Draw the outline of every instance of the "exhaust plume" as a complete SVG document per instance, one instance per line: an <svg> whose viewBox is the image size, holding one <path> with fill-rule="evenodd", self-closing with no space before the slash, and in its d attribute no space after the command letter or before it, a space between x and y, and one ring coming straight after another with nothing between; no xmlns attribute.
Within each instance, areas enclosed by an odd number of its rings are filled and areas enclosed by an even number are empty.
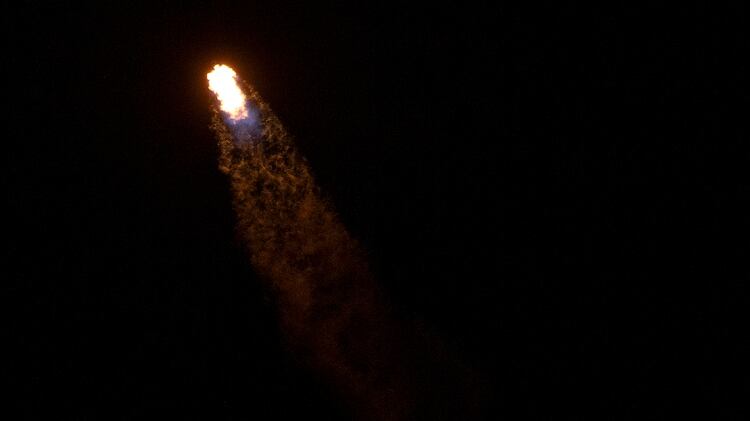
<svg viewBox="0 0 750 421"><path fill-rule="evenodd" d="M463 370L434 351L439 347L422 344L409 329L401 327L391 318L360 246L349 234L329 203L323 199L306 162L294 146L291 138L269 107L252 87L237 80L236 73L227 66L217 64L208 76L209 88L216 94L218 109L214 106L212 127L218 137L220 149L219 167L230 178L239 235L246 246L253 266L274 294L282 330L292 351L337 389L359 419L379 420L433 419L447 416L445 405L466 393L467 386L458 380L448 390L430 391L426 385L437 381L431 377L462 377L456 373ZM455 417L477 419L463 408Z"/></svg>

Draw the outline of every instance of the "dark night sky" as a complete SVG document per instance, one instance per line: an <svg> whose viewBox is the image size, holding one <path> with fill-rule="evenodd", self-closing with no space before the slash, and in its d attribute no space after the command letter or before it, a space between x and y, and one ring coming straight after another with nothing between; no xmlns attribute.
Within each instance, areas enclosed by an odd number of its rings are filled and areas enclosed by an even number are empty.
<svg viewBox="0 0 750 421"><path fill-rule="evenodd" d="M359 6L353 1L336 7L275 1L264 4L186 6L174 1L143 7L98 8L30 6L2 17L11 41L4 60L11 72L3 158L6 237L3 295L11 300L9 379L18 396L12 398L28 418L87 419L288 419L346 413L329 389L285 351L275 320L274 308L235 236L228 181L217 169L217 142L208 128L210 99L204 75L216 61L230 64L261 93L296 139L321 185L351 232L362 242L397 317L418 321L490 382L493 414L516 418L597 419L663 418L682 411L738 420L748 377L737 367L748 353L747 328L740 321L747 306L749 204L746 67L747 39L742 10L711 10L691 3L675 10L651 1L649 7L598 9L571 4L548 9L511 6Z"/></svg>

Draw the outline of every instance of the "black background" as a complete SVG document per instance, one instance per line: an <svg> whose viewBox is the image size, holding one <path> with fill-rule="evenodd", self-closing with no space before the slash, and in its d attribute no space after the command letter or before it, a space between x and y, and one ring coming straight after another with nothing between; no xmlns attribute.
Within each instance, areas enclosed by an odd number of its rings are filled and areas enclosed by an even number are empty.
<svg viewBox="0 0 750 421"><path fill-rule="evenodd" d="M302 4L279 2L189 6L173 1L142 7L27 6L3 15L11 40L3 61L12 74L5 97L10 116L4 138L6 251L3 295L10 300L7 376L16 394L10 397L27 418L90 419L289 419L306 416L346 417L345 406L285 350L275 321L274 306L246 259L235 233L227 180L217 169L217 144L208 127L210 99L204 75L216 61L230 64L261 93L290 131L351 232L361 240L393 308L403 320L416 320L490 381L492 417L625 419L664 418L682 411L739 420L748 377L739 367L749 348L743 320L748 292L748 184L746 32L742 9L712 10L700 5L595 8L572 4L553 7L383 4L379 6Z"/></svg>

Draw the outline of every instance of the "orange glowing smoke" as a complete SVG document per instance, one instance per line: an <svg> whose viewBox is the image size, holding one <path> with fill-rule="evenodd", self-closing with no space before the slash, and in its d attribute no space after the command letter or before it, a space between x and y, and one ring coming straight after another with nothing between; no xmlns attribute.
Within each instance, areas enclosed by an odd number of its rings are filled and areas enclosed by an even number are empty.
<svg viewBox="0 0 750 421"><path fill-rule="evenodd" d="M240 120L248 117L248 112L246 104L246 97L238 85L236 78L236 72L228 66L221 64L217 64L210 73L206 74L209 84L209 89L215 93L220 103L221 110L227 113L232 120Z"/></svg>

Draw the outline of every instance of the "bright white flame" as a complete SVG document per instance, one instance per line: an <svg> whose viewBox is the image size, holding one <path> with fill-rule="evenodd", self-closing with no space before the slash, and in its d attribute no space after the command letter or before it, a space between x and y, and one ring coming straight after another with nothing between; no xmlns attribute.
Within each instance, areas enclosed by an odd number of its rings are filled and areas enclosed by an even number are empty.
<svg viewBox="0 0 750 421"><path fill-rule="evenodd" d="M236 79L236 72L228 66L216 64L210 73L206 74L209 84L209 89L215 93L220 102L220 106L221 110L227 113L232 120L240 120L248 117L248 112L246 104L246 97L238 85Z"/></svg>

